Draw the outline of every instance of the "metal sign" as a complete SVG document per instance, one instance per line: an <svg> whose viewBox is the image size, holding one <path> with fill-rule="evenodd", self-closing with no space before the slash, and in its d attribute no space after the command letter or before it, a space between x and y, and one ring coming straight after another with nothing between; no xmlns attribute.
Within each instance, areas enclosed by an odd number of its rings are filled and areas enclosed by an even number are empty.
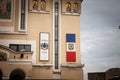
<svg viewBox="0 0 120 80"><path fill-rule="evenodd" d="M49 33L40 33L40 60L50 60L48 59L49 57Z"/></svg>

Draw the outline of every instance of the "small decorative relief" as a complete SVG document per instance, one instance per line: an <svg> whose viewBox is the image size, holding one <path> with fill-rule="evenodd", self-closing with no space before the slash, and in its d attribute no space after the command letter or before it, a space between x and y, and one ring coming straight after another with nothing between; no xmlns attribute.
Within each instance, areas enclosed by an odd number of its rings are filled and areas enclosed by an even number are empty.
<svg viewBox="0 0 120 80"><path fill-rule="evenodd" d="M39 5L39 1L37 0L33 0L32 3L32 9L34 10L38 10Z"/></svg>
<svg viewBox="0 0 120 80"><path fill-rule="evenodd" d="M41 0L40 3L40 10L42 11L46 11L46 1L45 0Z"/></svg>
<svg viewBox="0 0 120 80"><path fill-rule="evenodd" d="M7 61L7 54L2 52L0 52L0 61Z"/></svg>
<svg viewBox="0 0 120 80"><path fill-rule="evenodd" d="M74 44L70 43L68 45L68 49L70 50L74 50Z"/></svg>
<svg viewBox="0 0 120 80"><path fill-rule="evenodd" d="M48 13L50 11L47 11L47 3L49 3L45 0L29 0L29 5L30 3L29 10L31 12L44 13Z"/></svg>
<svg viewBox="0 0 120 80"><path fill-rule="evenodd" d="M66 4L66 11L67 13L71 13L71 4L72 3L68 2Z"/></svg>
<svg viewBox="0 0 120 80"><path fill-rule="evenodd" d="M80 15L80 1L78 0L65 0L67 1L62 0L62 14L75 15Z"/></svg>
<svg viewBox="0 0 120 80"><path fill-rule="evenodd" d="M78 13L78 3L76 2L72 5L74 5L73 12L74 13Z"/></svg>

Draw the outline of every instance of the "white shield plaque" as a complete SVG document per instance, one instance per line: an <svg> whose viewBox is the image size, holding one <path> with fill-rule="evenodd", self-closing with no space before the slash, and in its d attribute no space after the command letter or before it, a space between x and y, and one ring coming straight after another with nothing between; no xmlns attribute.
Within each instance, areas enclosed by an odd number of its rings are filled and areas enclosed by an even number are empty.
<svg viewBox="0 0 120 80"><path fill-rule="evenodd" d="M48 59L49 57L49 34L47 33L40 33L40 60L50 60Z"/></svg>

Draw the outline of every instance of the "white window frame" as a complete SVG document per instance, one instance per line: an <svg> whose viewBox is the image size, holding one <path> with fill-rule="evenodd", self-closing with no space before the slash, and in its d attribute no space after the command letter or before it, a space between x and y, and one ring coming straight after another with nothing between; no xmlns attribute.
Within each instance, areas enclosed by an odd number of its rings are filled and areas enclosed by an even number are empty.
<svg viewBox="0 0 120 80"><path fill-rule="evenodd" d="M9 44L30 44L31 46L31 51L33 51L32 57L31 61L32 59L32 64L36 64L36 40L18 40L4 39L0 39L1 46L2 45L9 47ZM18 60L14 59L14 61L17 61L21 59L16 59ZM21 61L26 61L27 59L25 59ZM9 55L9 53L7 54ZM9 56L7 57L9 58ZM11 60L12 60L12 59L11 58ZM30 60L28 60L28 61L29 61Z"/></svg>
<svg viewBox="0 0 120 80"><path fill-rule="evenodd" d="M19 18L18 22L19 20L18 25L18 31L22 32L26 32L27 30L27 24L28 12L28 0L24 0L26 1L26 6L24 7L26 7L25 11L26 9L25 14L25 29L24 30L20 28L22 27L20 26L21 24L21 0L19 0Z"/></svg>

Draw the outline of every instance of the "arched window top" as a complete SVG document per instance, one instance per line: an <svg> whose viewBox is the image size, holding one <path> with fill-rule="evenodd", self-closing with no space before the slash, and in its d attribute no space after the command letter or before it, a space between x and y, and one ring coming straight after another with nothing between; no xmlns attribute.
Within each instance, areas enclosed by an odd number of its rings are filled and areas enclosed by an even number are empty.
<svg viewBox="0 0 120 80"><path fill-rule="evenodd" d="M46 1L45 0L41 0L40 3L40 10L42 11L46 11Z"/></svg>
<svg viewBox="0 0 120 80"><path fill-rule="evenodd" d="M59 5L59 3L57 2L55 2L55 7L58 7Z"/></svg>
<svg viewBox="0 0 120 80"><path fill-rule="evenodd" d="M74 13L78 13L78 3L76 2L74 2L73 7L74 7L73 10Z"/></svg>
<svg viewBox="0 0 120 80"><path fill-rule="evenodd" d="M72 3L68 2L66 4L66 11L67 13L71 13L71 4Z"/></svg>
<svg viewBox="0 0 120 80"><path fill-rule="evenodd" d="M10 77L10 80L17 80L19 77L19 80L24 80L26 75L25 76L25 72L23 70L19 69L16 69L12 71L9 77Z"/></svg>
<svg viewBox="0 0 120 80"><path fill-rule="evenodd" d="M33 0L32 3L33 7L32 5L33 10L38 10L39 1L37 0Z"/></svg>

